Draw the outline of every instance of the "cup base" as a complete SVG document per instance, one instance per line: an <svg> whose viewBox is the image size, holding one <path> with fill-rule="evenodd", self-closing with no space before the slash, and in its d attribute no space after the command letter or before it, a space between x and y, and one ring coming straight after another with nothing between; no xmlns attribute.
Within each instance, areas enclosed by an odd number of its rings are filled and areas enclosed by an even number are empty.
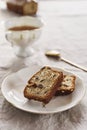
<svg viewBox="0 0 87 130"><path fill-rule="evenodd" d="M17 56L23 58L29 57L30 56L34 54L34 50L31 48L26 49L24 48L19 49L21 48L15 50L16 57Z"/></svg>

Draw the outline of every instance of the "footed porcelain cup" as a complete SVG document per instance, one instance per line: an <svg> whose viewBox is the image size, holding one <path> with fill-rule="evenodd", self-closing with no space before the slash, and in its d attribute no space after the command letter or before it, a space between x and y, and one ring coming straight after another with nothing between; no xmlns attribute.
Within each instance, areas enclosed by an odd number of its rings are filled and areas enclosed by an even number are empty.
<svg viewBox="0 0 87 130"><path fill-rule="evenodd" d="M5 35L6 39L10 42L16 55L22 57L26 57L32 55L33 51L34 51L31 47L32 44L40 37L43 25L44 25L41 19L37 17L25 16L20 16L22 17L18 17L12 18L6 21L5 24L6 31Z"/></svg>

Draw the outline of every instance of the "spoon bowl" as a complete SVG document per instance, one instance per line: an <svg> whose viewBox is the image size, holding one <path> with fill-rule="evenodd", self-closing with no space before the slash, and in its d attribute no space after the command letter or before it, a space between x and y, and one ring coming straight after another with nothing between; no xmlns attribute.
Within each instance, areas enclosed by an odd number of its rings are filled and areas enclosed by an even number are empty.
<svg viewBox="0 0 87 130"><path fill-rule="evenodd" d="M61 57L60 53L56 50L48 50L50 51L46 51L45 55L50 57L59 58Z"/></svg>

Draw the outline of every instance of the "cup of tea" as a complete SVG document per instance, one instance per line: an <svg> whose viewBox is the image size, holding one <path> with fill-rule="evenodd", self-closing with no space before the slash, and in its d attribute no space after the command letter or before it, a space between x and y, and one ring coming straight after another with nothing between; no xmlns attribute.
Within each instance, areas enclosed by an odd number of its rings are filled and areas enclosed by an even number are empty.
<svg viewBox="0 0 87 130"><path fill-rule="evenodd" d="M41 19L37 17L25 16L20 16L22 17L18 17L12 18L6 21L5 24L6 31L5 35L6 39L10 42L16 55L22 57L26 57L32 55L33 52L33 48L32 50L31 46L38 38L39 40L39 38L41 34L43 25L44 25L42 19Z"/></svg>

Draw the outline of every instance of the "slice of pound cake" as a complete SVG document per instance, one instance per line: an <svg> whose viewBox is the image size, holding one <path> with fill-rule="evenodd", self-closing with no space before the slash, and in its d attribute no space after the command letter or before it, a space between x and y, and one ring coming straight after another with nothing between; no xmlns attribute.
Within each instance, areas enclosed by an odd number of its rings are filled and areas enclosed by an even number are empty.
<svg viewBox="0 0 87 130"><path fill-rule="evenodd" d="M34 0L6 0L7 8L10 10L19 14L26 15L35 15L37 13L38 7L38 3Z"/></svg>
<svg viewBox="0 0 87 130"><path fill-rule="evenodd" d="M63 73L60 71L55 70L50 67L46 66L41 69L35 74L34 74L28 82L28 83L25 88L24 91L24 95L26 98L35 100L45 103L43 104L47 104L52 98L55 94L56 90L57 92L58 87L62 81L63 79Z"/></svg>
<svg viewBox="0 0 87 130"><path fill-rule="evenodd" d="M73 92L75 88L75 81L76 77L73 75L64 75L63 81L62 82L60 86L58 85L59 86L57 90L55 95L57 96L61 95L65 95L69 94Z"/></svg>

